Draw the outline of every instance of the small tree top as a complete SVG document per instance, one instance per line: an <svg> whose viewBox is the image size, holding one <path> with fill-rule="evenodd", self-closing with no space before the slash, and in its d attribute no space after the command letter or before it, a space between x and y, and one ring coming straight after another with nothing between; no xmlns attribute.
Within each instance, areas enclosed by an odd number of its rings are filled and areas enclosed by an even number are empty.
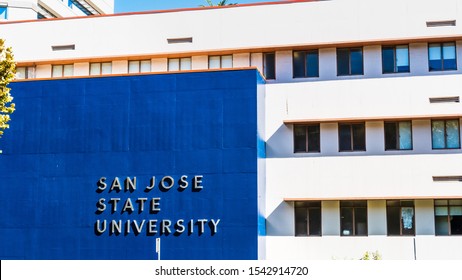
<svg viewBox="0 0 462 280"><path fill-rule="evenodd" d="M15 104L11 103L13 99L10 93L10 88L8 88L8 84L14 79L16 71L16 66L14 61L13 54L11 48L5 46L5 41L2 39L0 39L0 138L3 134L4 130L9 127L8 123L10 119L10 115L14 112L15 108Z"/></svg>

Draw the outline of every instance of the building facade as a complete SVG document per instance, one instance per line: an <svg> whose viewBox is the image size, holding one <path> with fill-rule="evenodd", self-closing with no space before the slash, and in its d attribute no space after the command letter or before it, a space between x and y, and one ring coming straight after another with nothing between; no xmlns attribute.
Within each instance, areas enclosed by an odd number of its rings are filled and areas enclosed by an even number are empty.
<svg viewBox="0 0 462 280"><path fill-rule="evenodd" d="M254 199L253 210L235 211L236 216L253 213L252 231L258 239L251 255L210 255L217 258L304 259L359 259L366 251L379 252L383 259L462 259L462 253L453 249L462 246L462 166L461 133L462 109L459 90L462 86L462 4L461 0L429 1L398 1L335 0L331 1L288 1L214 8L188 9L72 19L1 23L2 35L13 48L18 65L18 79L11 87L25 97L35 83L41 88L66 92L66 85L85 80L98 81L122 76L128 79L163 75L181 80L187 75L200 73L213 78L188 81L194 90L199 84L208 83L202 90L211 91L221 79L230 79L219 86L226 104L226 92L242 79L237 73L257 68L266 81L245 85L256 96L263 93L265 100L250 98L250 104L263 104L244 114L249 121L262 124L253 128L256 146L252 146L252 157L230 161L237 173L256 172L255 180L243 180L239 194L232 198L236 207ZM6 146L3 157L21 153L20 145L9 155L8 148L13 140L8 130L0 143ZM190 105L208 104L205 114L218 105L199 95ZM250 171L238 166L253 157L258 164ZM236 120L227 129L245 126L236 108ZM135 167L130 174L117 169L126 176L148 176ZM245 186L256 191L256 197L245 197ZM207 258L206 252L197 255L186 255L185 258ZM167 90L176 96L179 89L172 84ZM208 204L217 199L213 196L201 202ZM227 160L222 158L215 163L226 165ZM16 129L14 115L10 131ZM226 136L241 143L232 133ZM171 252L168 258L182 258ZM11 179L9 185L18 185L18 181ZM85 87L77 87L76 92L83 92ZM149 142L161 137L152 135ZM240 248L237 240L231 247ZM226 146L215 146L225 152ZM219 232L210 238L221 238ZM222 244L221 251L230 249ZM221 77L215 75L222 72L227 74ZM178 130L182 123L174 123ZM110 138L118 135L102 135ZM114 152L109 146L106 152Z"/></svg>
<svg viewBox="0 0 462 280"><path fill-rule="evenodd" d="M110 14L114 13L114 0L23 0L19 1L11 0L2 0L0 3L0 21L12 20L13 21L34 19L57 18L82 16L97 15Z"/></svg>

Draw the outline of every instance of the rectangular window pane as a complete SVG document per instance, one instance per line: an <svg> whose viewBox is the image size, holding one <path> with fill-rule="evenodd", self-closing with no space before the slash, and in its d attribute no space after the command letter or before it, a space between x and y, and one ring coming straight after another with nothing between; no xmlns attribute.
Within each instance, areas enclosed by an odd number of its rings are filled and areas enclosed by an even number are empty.
<svg viewBox="0 0 462 280"><path fill-rule="evenodd" d="M90 66L90 75L100 75L101 73L101 64L99 63L91 63Z"/></svg>
<svg viewBox="0 0 462 280"><path fill-rule="evenodd" d="M319 152L320 150L320 126L318 125L310 125L312 126L308 126L308 151L311 152Z"/></svg>
<svg viewBox="0 0 462 280"><path fill-rule="evenodd" d="M129 68L128 66L129 73L138 73L139 71L139 63L141 62L137 61L129 61L129 66L128 64Z"/></svg>
<svg viewBox="0 0 462 280"><path fill-rule="evenodd" d="M53 65L52 68L52 77L62 77L63 73L63 66L61 65Z"/></svg>
<svg viewBox="0 0 462 280"><path fill-rule="evenodd" d="M306 127L304 126L294 126L294 151L297 152L306 152Z"/></svg>
<svg viewBox="0 0 462 280"><path fill-rule="evenodd" d="M350 68L349 53L349 49L337 49L337 75L349 75L350 73Z"/></svg>
<svg viewBox="0 0 462 280"><path fill-rule="evenodd" d="M264 66L263 64L265 78L268 79L275 79L275 53L265 53L264 56Z"/></svg>
<svg viewBox="0 0 462 280"><path fill-rule="evenodd" d="M179 71L180 69L180 60L176 58L173 58L168 60L168 71Z"/></svg>
<svg viewBox="0 0 462 280"><path fill-rule="evenodd" d="M387 229L388 235L400 235L400 229L401 225L400 220L400 207L387 207Z"/></svg>
<svg viewBox="0 0 462 280"><path fill-rule="evenodd" d="M321 236L321 208L310 208L309 211L309 231L310 229L309 235L314 235Z"/></svg>
<svg viewBox="0 0 462 280"><path fill-rule="evenodd" d="M363 73L363 58L362 49L360 48L354 48L356 49L351 49L350 54L351 71L351 75L362 75Z"/></svg>
<svg viewBox="0 0 462 280"><path fill-rule="evenodd" d="M354 234L353 229L353 208L347 207L349 208L341 208L341 235L344 236L350 236Z"/></svg>
<svg viewBox="0 0 462 280"><path fill-rule="evenodd" d="M444 121L432 121L432 145L433 149L441 149L445 148L445 126Z"/></svg>
<svg viewBox="0 0 462 280"><path fill-rule="evenodd" d="M459 124L458 120L449 120L447 121L446 122L446 134L447 138L446 140L447 144L446 148L456 148L456 149L460 147L460 141Z"/></svg>
<svg viewBox="0 0 462 280"><path fill-rule="evenodd" d="M310 51L306 53L306 73L307 77L319 77L319 58L318 51Z"/></svg>
<svg viewBox="0 0 462 280"><path fill-rule="evenodd" d="M444 43L443 46L443 66L444 70L455 70L457 69L456 60L456 50L455 43Z"/></svg>
<svg viewBox="0 0 462 280"><path fill-rule="evenodd" d="M403 122L399 122L399 149L404 150L408 150L412 149L412 125L410 121L407 121Z"/></svg>
<svg viewBox="0 0 462 280"><path fill-rule="evenodd" d="M339 150L342 151L347 151L352 150L351 135L351 126L347 124L339 124Z"/></svg>
<svg viewBox="0 0 462 280"><path fill-rule="evenodd" d="M398 149L397 144L397 127L396 122L386 122L384 123L385 137L385 150L394 150Z"/></svg>
<svg viewBox="0 0 462 280"><path fill-rule="evenodd" d="M429 70L431 71L435 71L442 70L442 65L441 48L440 44L429 44Z"/></svg>
<svg viewBox="0 0 462 280"><path fill-rule="evenodd" d="M226 55L221 57L221 68L232 68L233 66L232 59L233 61L233 56L231 55Z"/></svg>
<svg viewBox="0 0 462 280"><path fill-rule="evenodd" d="M110 62L106 62L101 64L101 73L104 74L111 74L112 72L112 63Z"/></svg>
<svg viewBox="0 0 462 280"><path fill-rule="evenodd" d="M382 63L383 73L394 73L395 71L395 54L394 47L382 47Z"/></svg>
<svg viewBox="0 0 462 280"><path fill-rule="evenodd" d="M151 72L151 61L149 60L144 60L140 62L140 72L144 73L149 72Z"/></svg>
<svg viewBox="0 0 462 280"><path fill-rule="evenodd" d="M64 65L64 77L66 77L73 76L74 74L74 66L72 65Z"/></svg>
<svg viewBox="0 0 462 280"><path fill-rule="evenodd" d="M187 57L189 58L181 58L180 61L180 70L190 70L192 69L192 65L191 58Z"/></svg>
<svg viewBox="0 0 462 280"><path fill-rule="evenodd" d="M412 207L402 207L401 210L401 217L402 221L403 235L413 235L414 233L414 208Z"/></svg>
<svg viewBox="0 0 462 280"><path fill-rule="evenodd" d="M26 73L26 67L17 67L16 70L16 76L15 74L16 79L25 79L27 78Z"/></svg>
<svg viewBox="0 0 462 280"><path fill-rule="evenodd" d="M367 208L355 208L355 234L358 236L367 236Z"/></svg>
<svg viewBox="0 0 462 280"><path fill-rule="evenodd" d="M294 51L293 54L293 64L294 78L305 77L305 52L301 51Z"/></svg>
<svg viewBox="0 0 462 280"><path fill-rule="evenodd" d="M462 235L462 216L454 216L452 217L451 218L451 235Z"/></svg>
<svg viewBox="0 0 462 280"><path fill-rule="evenodd" d="M366 150L365 133L365 125L363 124L354 124L353 126L352 124L353 136L353 150L358 151L362 151Z"/></svg>
<svg viewBox="0 0 462 280"><path fill-rule="evenodd" d="M36 71L35 67L27 67L27 76L26 76L28 79L35 78L35 69Z"/></svg>
<svg viewBox="0 0 462 280"><path fill-rule="evenodd" d="M209 56L209 69L219 69L220 67L220 56Z"/></svg>
<svg viewBox="0 0 462 280"><path fill-rule="evenodd" d="M408 46L396 46L396 67L397 72L408 72L410 71L409 66L409 55Z"/></svg>
<svg viewBox="0 0 462 280"><path fill-rule="evenodd" d="M449 212L448 211L448 207L446 206L439 206L435 207L435 216L446 216L446 218Z"/></svg>
<svg viewBox="0 0 462 280"><path fill-rule="evenodd" d="M448 217L446 216L439 216L435 217L435 234L438 235L449 235L449 228Z"/></svg>
<svg viewBox="0 0 462 280"><path fill-rule="evenodd" d="M450 210L449 213L452 216L462 216L462 206L452 206L448 209Z"/></svg>
<svg viewBox="0 0 462 280"><path fill-rule="evenodd" d="M295 235L298 236L306 236L308 235L307 216L307 209L305 208L295 208Z"/></svg>

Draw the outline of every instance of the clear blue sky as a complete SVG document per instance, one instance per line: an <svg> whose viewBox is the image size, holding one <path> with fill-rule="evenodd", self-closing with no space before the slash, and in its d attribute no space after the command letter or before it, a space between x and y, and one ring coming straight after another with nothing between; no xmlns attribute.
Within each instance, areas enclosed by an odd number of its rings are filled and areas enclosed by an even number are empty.
<svg viewBox="0 0 462 280"><path fill-rule="evenodd" d="M206 0L115 0L115 13L132 12L152 10L174 9L177 8L191 8L206 4ZM235 3L242 4L262 2L269 2L280 1L278 0L228 0L229 3ZM212 0L213 4L219 2L219 0Z"/></svg>

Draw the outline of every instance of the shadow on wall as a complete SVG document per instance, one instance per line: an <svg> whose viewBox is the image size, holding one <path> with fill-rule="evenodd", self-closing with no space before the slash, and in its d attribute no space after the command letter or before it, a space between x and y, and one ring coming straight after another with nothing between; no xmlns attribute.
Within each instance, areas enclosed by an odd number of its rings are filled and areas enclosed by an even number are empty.
<svg viewBox="0 0 462 280"><path fill-rule="evenodd" d="M266 223L267 236L294 236L294 221L293 214L294 212L293 207L293 203L282 201L267 218ZM286 217L291 217L292 219L288 218Z"/></svg>

